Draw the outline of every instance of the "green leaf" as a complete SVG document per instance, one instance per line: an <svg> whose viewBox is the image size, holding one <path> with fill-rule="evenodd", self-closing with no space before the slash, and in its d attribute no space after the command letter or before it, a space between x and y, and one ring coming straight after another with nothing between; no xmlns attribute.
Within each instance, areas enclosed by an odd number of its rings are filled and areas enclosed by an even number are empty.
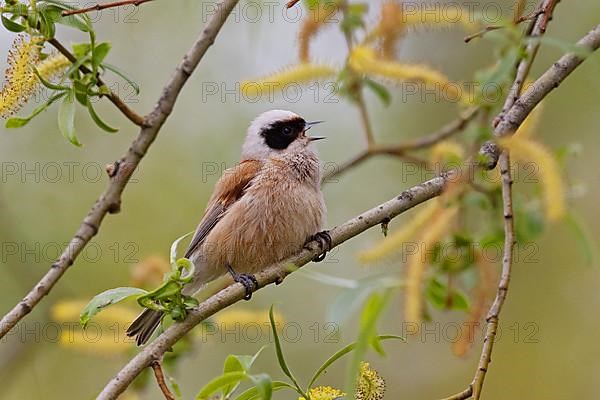
<svg viewBox="0 0 600 400"><path fill-rule="evenodd" d="M94 316L105 308L111 305L119 302L127 298L147 293L145 290L133 287L120 287L118 288L110 289L97 295L85 306L80 315L80 324L85 328L89 322Z"/></svg>
<svg viewBox="0 0 600 400"><path fill-rule="evenodd" d="M171 246L170 251L170 261L171 265L175 264L177 260L177 248L180 242L187 237L194 233L194 231L191 231L181 236L174 241Z"/></svg>
<svg viewBox="0 0 600 400"><path fill-rule="evenodd" d="M580 248L588 265L596 265L598 258L598 249L593 236L582 219L572 211L570 211L565 216L565 220L568 226L571 230L573 232L575 241Z"/></svg>
<svg viewBox="0 0 600 400"><path fill-rule="evenodd" d="M369 78L364 78L364 82L368 88L372 90L373 92L386 107L391 104L391 95L387 88L379 83Z"/></svg>
<svg viewBox="0 0 600 400"><path fill-rule="evenodd" d="M109 42L103 42L96 45L92 53L92 63L94 67L99 67L102 62L109 52L112 46Z"/></svg>
<svg viewBox="0 0 600 400"><path fill-rule="evenodd" d="M451 290L437 278L432 278L429 282L426 289L425 294L433 306L439 309L450 309L464 311L469 311L469 304L466 296L461 292L455 289Z"/></svg>
<svg viewBox="0 0 600 400"><path fill-rule="evenodd" d="M351 352L356 348L357 342L354 342L341 349L335 353L325 361L321 367L317 370L311 379L308 386L310 388L312 388L314 384L321 375L334 363L341 358L347 354ZM380 335L376 337L377 341L382 341L391 339L395 339L400 340L405 342L406 341L404 337L393 335Z"/></svg>
<svg viewBox="0 0 600 400"><path fill-rule="evenodd" d="M269 318L274 340L275 344L277 358L279 363L280 367L286 376L292 381L298 392L303 394L303 397L308 398L308 397L304 392L293 375L286 362L281 345L276 326L273 313L273 304L269 311Z"/></svg>
<svg viewBox="0 0 600 400"><path fill-rule="evenodd" d="M88 43L77 43L72 45L73 53L76 58L81 58L87 55L91 50L91 45Z"/></svg>
<svg viewBox="0 0 600 400"><path fill-rule="evenodd" d="M261 399L261 393L257 387L251 387L238 396L235 400L256 400ZM278 381L273 381L271 385L272 392L279 391L285 389L289 389L293 390L297 392L297 389L293 386L286 382ZM298 393L301 395L303 393Z"/></svg>
<svg viewBox="0 0 600 400"><path fill-rule="evenodd" d="M244 372L236 371L238 372L232 372L226 373L214 379L209 382L200 390L195 399L198 400L207 400L211 396L224 388L229 386L234 385L245 379L249 378L248 374Z"/></svg>
<svg viewBox="0 0 600 400"><path fill-rule="evenodd" d="M257 358L260 354L266 347L265 345L259 349L257 353L252 356L246 355L228 355L224 363L223 373L236 372L244 372L248 373L251 367ZM238 385L232 385L223 389L223 394L226 399L230 394L236 390Z"/></svg>
<svg viewBox="0 0 600 400"><path fill-rule="evenodd" d="M118 128L115 128L109 125L100 118L93 107L92 103L88 97L87 102L87 108L90 115L92 119L96 124L99 127L105 131L110 133L114 133L118 131Z"/></svg>
<svg viewBox="0 0 600 400"><path fill-rule="evenodd" d="M259 374L257 375L251 375L250 378L254 384L260 396L260 400L271 400L272 394L272 382L270 376L267 374Z"/></svg>
<svg viewBox="0 0 600 400"><path fill-rule="evenodd" d="M58 123L59 129L65 138L66 138L74 145L80 147L81 145L77 138L75 134L75 127L74 123L75 115L75 97L73 91L68 91L66 96L63 100L59 108L58 115Z"/></svg>
<svg viewBox="0 0 600 400"><path fill-rule="evenodd" d="M62 92L54 95L50 97L48 101L35 109L29 116L24 118L18 117L13 117L8 119L5 124L5 128L17 128L21 127L25 125L32 119L39 114L45 110L53 103L67 94L67 92Z"/></svg>
<svg viewBox="0 0 600 400"><path fill-rule="evenodd" d="M381 354L381 348L378 344L377 340L376 327L377 321L382 313L391 296L391 289L383 291L383 294L377 293L372 294L365 304L360 318L358 339L356 342L352 359L347 368L346 393L354 393L360 365L363 360L370 345L374 345L376 350Z"/></svg>
<svg viewBox="0 0 600 400"><path fill-rule="evenodd" d="M54 84L48 81L42 77L37 69L38 68L33 67L33 70L37 77L39 79L43 86L53 90L63 91L71 89L67 86L65 86Z"/></svg>
<svg viewBox="0 0 600 400"><path fill-rule="evenodd" d="M61 16L56 22L62 25L68 26L79 30L83 32L89 32L90 30L89 26L84 22L76 15L71 15L67 16Z"/></svg>
<svg viewBox="0 0 600 400"><path fill-rule="evenodd" d="M101 66L102 67L113 72L125 80L128 84L132 86L137 96L140 92L140 88L138 84L130 78L126 72L119 68L111 64L106 63L102 63Z"/></svg>
<svg viewBox="0 0 600 400"><path fill-rule="evenodd" d="M12 32L17 32L15 33L21 32L28 28L2 15L1 18L2 23L4 27L8 30Z"/></svg>

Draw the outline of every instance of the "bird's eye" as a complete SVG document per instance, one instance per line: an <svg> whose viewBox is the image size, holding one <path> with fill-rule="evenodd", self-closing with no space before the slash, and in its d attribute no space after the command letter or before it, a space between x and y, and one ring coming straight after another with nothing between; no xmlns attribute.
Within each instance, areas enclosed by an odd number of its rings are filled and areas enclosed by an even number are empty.
<svg viewBox="0 0 600 400"><path fill-rule="evenodd" d="M287 136L291 135L292 134L292 130L291 128L286 126L286 127L283 128L283 134Z"/></svg>

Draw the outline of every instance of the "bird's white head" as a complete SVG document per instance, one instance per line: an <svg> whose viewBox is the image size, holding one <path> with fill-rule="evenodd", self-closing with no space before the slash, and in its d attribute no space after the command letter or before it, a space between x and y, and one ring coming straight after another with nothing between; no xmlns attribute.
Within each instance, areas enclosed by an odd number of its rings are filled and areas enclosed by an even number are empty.
<svg viewBox="0 0 600 400"><path fill-rule="evenodd" d="M316 140L323 139L323 137L307 136L306 131L321 121L313 122L307 122L297 114L290 111L280 110L271 110L261 114L253 120L248 129L247 134L242 151L242 159L264 159L270 156L285 153L297 153L305 151L313 151L311 143Z"/></svg>

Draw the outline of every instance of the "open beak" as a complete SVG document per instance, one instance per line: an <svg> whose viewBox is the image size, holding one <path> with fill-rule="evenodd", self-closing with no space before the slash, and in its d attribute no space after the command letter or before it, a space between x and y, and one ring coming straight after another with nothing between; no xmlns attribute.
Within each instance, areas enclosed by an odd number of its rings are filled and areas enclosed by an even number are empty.
<svg viewBox="0 0 600 400"><path fill-rule="evenodd" d="M312 128L315 125L325 122L326 121L316 121L312 122L307 122L305 125L305 132ZM315 141L324 139L327 137L321 136L310 136L307 138L311 141Z"/></svg>

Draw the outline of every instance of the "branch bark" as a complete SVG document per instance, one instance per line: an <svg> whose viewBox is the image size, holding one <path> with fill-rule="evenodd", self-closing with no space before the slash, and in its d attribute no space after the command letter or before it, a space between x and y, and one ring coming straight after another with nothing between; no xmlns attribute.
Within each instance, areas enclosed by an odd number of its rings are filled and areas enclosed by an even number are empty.
<svg viewBox="0 0 600 400"><path fill-rule="evenodd" d="M104 218L107 214L120 212L121 196L133 173L159 133L160 129L172 110L178 96L184 85L215 39L227 18L239 0L223 0L219 5L219 9L210 19L195 42L186 54L165 86L155 107L144 119L144 125L123 157L115 163L116 171L111 177L107 188L100 196L57 261L53 263L50 269L24 298L0 320L0 339L4 336L40 302L50 291L75 260L82 250L97 233Z"/></svg>
<svg viewBox="0 0 600 400"><path fill-rule="evenodd" d="M122 0L124 1L111 2L113 3L98 4L86 8L71 10L67 10L62 12L62 16L66 16L85 13L93 11L97 11L109 8L112 8L127 5L131 5L138 6L144 3L149 2L154 0Z"/></svg>
<svg viewBox="0 0 600 400"><path fill-rule="evenodd" d="M168 400L176 400L175 396L171 393L165 380L164 372L163 372L161 364L157 359L150 364L154 372L157 383L160 389L164 396Z"/></svg>
<svg viewBox="0 0 600 400"><path fill-rule="evenodd" d="M406 156L406 152L427 148L463 130L471 120L472 120L480 113L480 108L474 107L466 111L463 115L434 132L411 141L395 145L389 145L381 146L375 145L363 151L341 165L323 178L323 183L337 177L370 158L377 155L387 154L399 157Z"/></svg>
<svg viewBox="0 0 600 400"><path fill-rule="evenodd" d="M188 316L183 322L174 324L127 363L107 385L96 400L107 400L117 398L140 373L194 327L207 318L219 311L243 299L245 294L243 285L234 283L206 300L189 312ZM447 174L435 178L406 190L396 197L357 216L341 225L330 230L333 248L371 228L392 219L411 208L441 194L446 184L453 175ZM280 282L288 275L309 262L322 251L314 241L309 248L304 249L299 253L281 262L270 266L255 275L261 289L271 283Z"/></svg>

